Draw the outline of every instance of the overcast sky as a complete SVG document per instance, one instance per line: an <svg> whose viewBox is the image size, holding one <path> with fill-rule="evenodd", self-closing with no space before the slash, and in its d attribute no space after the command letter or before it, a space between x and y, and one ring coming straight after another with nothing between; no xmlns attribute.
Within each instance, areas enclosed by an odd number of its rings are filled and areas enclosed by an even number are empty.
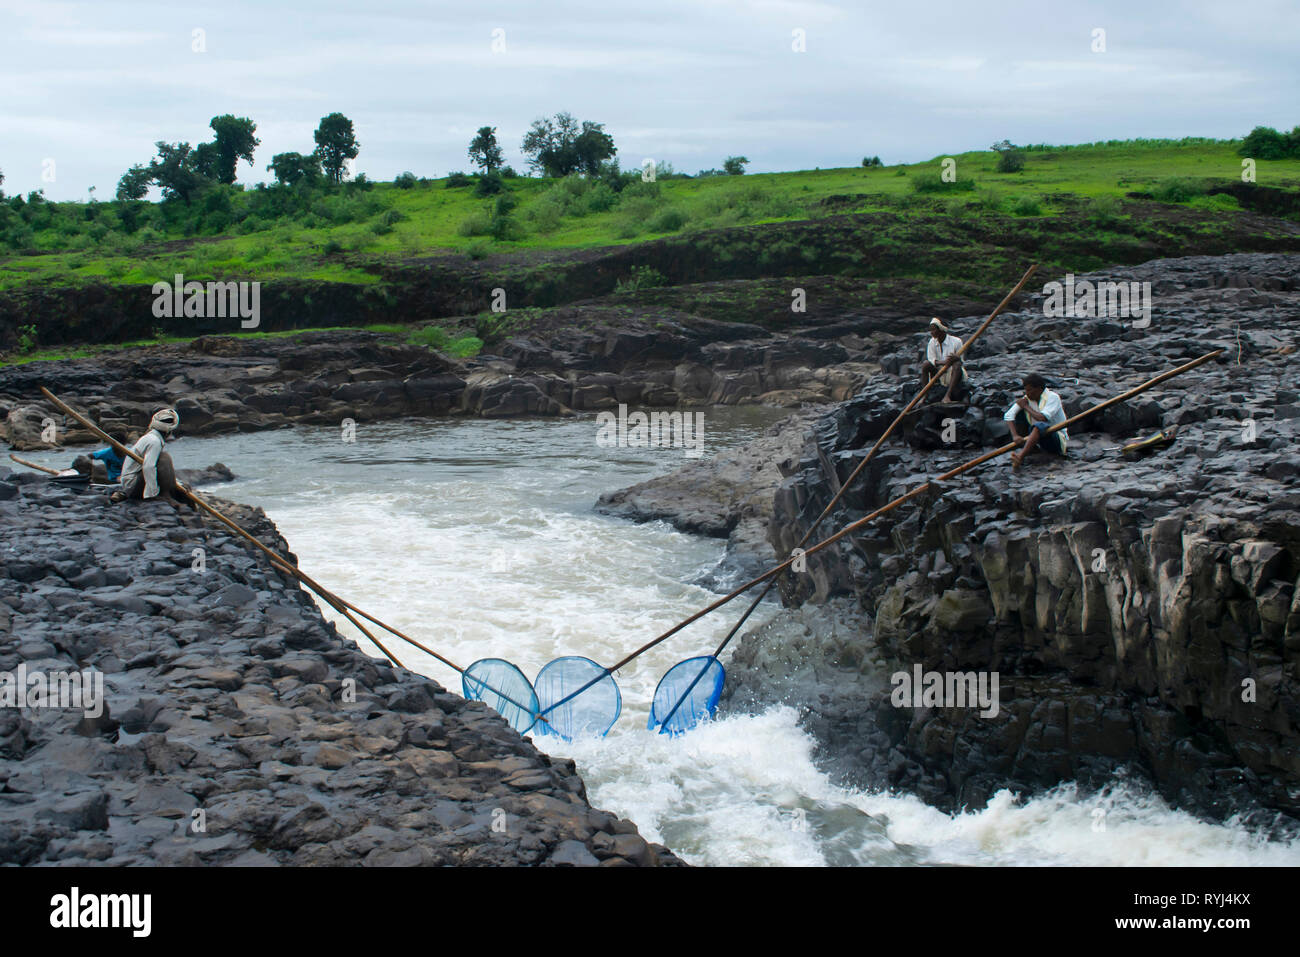
<svg viewBox="0 0 1300 957"><path fill-rule="evenodd" d="M254 166L239 164L240 183L271 179L265 168L277 151L310 152L319 117L340 110L354 121L361 150L355 169L384 181L407 169L425 177L470 168L464 149L479 125L496 126L509 163L524 171L519 144L532 119L564 110L607 125L625 170L651 157L692 173L743 153L755 172L856 165L868 154L893 164L989 146L996 141L1069 143L1125 137L1240 136L1259 124L1289 129L1300 123L1300 4L1292 0L1061 2L797 2L793 0L460 0L450 3L409 0L224 0L208 4L169 0L0 0L0 163L6 194L42 189L53 199L111 198L122 171L153 156L155 140L203 142L210 117L226 112L255 119L261 141ZM1096 28L1104 29L1105 52L1092 52ZM806 52L793 51L796 30L804 31ZM493 52L493 34L500 30L505 50Z"/></svg>

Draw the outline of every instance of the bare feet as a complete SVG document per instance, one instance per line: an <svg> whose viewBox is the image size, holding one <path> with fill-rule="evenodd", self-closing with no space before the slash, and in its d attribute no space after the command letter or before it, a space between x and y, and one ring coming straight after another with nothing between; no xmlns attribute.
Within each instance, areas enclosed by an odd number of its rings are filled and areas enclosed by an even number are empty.
<svg viewBox="0 0 1300 957"><path fill-rule="evenodd" d="M1013 469L1019 470L1023 461L1023 452L1013 452L1010 457Z"/></svg>

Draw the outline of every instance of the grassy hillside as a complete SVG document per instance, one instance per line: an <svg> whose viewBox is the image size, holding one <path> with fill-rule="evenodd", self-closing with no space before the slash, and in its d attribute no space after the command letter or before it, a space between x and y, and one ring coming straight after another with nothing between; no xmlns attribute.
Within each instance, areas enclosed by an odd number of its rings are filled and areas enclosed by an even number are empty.
<svg viewBox="0 0 1300 957"><path fill-rule="evenodd" d="M1120 205L1129 193L1207 213L1200 229L1231 229L1238 201L1231 195L1205 195L1206 186L1240 182L1241 162L1234 141L1133 141L1085 146L1028 148L1022 172L998 173L996 152L955 154L957 183L939 181L940 156L926 163L869 169L855 168L635 183L620 192L576 178L562 181L522 178L505 180L510 199L476 197L473 185L447 189L445 180L418 181L408 189L392 184L354 185L332 194L314 194L298 204L267 201L267 191L222 188L194 201L199 210L164 204L6 202L0 206L0 233L10 244L0 256L0 288L76 283L149 284L179 272L189 279L313 280L362 285L374 284L393 266L440 254L479 260L491 254L614 246L726 227L815 219L851 213L877 214L895 225L894 234L905 235L912 221L942 213L978 222L1040 220L1087 204L1099 229L1134 214ZM1259 161L1258 184L1300 192L1300 160Z"/></svg>

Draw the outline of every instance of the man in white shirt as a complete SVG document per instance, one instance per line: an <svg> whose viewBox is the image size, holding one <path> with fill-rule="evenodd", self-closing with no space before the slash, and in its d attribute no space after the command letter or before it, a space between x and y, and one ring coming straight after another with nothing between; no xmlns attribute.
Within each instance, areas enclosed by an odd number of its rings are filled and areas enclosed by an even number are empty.
<svg viewBox="0 0 1300 957"><path fill-rule="evenodd" d="M1066 428L1048 434L1047 429L1067 420L1060 396L1046 387L1046 382L1040 374L1032 373L1023 378L1024 394L1015 400L1004 414L1012 438L1021 448L1011 454L1012 466L1018 470L1027 454L1037 448L1062 456L1066 454L1068 436Z"/></svg>
<svg viewBox="0 0 1300 957"><path fill-rule="evenodd" d="M955 354L962 348L962 339L949 333L938 317L931 319L929 326L930 336L926 348L926 359L923 363L921 383L922 389L938 374L942 385L947 387L942 401L954 401L962 399L966 392L967 378L962 359Z"/></svg>
<svg viewBox="0 0 1300 957"><path fill-rule="evenodd" d="M155 413L151 420L149 429L131 449L143 459L143 465L130 456L125 457L121 474L121 490L111 495L111 501L118 502L128 499L154 499L164 492L171 493L175 487L175 475L170 456L164 451L165 437L171 434L179 425L179 414L173 409L162 409Z"/></svg>

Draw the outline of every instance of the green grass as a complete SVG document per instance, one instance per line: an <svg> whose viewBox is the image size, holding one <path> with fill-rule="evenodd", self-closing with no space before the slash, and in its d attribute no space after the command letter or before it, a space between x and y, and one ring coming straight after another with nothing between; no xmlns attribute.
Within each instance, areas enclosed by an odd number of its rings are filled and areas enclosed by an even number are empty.
<svg viewBox="0 0 1300 957"><path fill-rule="evenodd" d="M503 212L494 199L475 198L473 187L446 189L442 179L403 189L380 183L368 192L314 197L309 210L291 220L243 219L218 236L185 236L156 221L130 236L112 227L124 213L117 203L51 204L49 228L32 232L36 253L0 256L0 290L33 284L152 283L180 272L188 279L300 279L372 286L389 263L450 254L468 261L494 253L617 245L675 236L692 236L703 230L808 219L853 212L889 212L905 229L912 214L943 209L956 216L978 216L983 211L1023 217L1049 216L1059 211L1063 195L1099 202L1099 221L1107 221L1106 204L1122 201L1128 192L1144 192L1164 201L1229 215L1236 207L1230 198L1204 196L1206 183L1238 181L1242 166L1233 141L1137 141L1113 144L1026 148L1023 172L997 173L997 153L986 151L954 154L960 192L917 193L937 181L943 156L922 163L870 169L860 167L635 183L620 194L585 182L522 178L507 181L516 207ZM1258 183L1295 189L1300 186L1300 160L1259 161ZM464 228L470 221L489 229L501 215L510 220L489 237ZM236 220L248 199L236 190L228 203ZM145 214L164 221L168 212L152 206Z"/></svg>
<svg viewBox="0 0 1300 957"><path fill-rule="evenodd" d="M152 338L105 344L67 346L47 349L35 349L23 352L0 353L0 367L15 365L36 361L45 361L83 358L127 349L192 342L200 336L175 336L159 335ZM333 331L349 327L322 326L273 332L255 332L225 333L221 335L244 339L288 338L314 332ZM388 324L374 324L362 327L365 331L407 337L411 329L407 326Z"/></svg>

